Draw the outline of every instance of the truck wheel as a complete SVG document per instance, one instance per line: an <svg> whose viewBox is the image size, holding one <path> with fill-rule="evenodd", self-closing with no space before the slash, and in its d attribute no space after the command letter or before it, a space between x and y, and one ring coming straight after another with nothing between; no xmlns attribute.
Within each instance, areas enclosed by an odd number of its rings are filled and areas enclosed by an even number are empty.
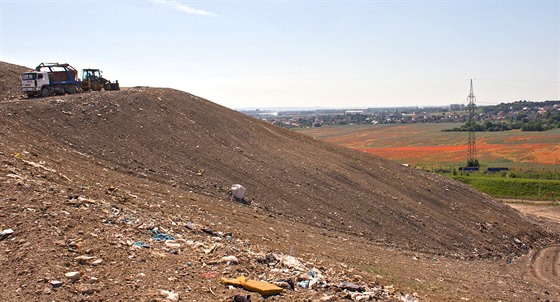
<svg viewBox="0 0 560 302"><path fill-rule="evenodd" d="M76 86L75 85L71 85L67 87L66 92L69 94L76 94L77 92L78 91Z"/></svg>
<svg viewBox="0 0 560 302"><path fill-rule="evenodd" d="M51 94L48 88L47 87L43 87L41 90L41 96L43 97L47 97L51 95Z"/></svg>
<svg viewBox="0 0 560 302"><path fill-rule="evenodd" d="M91 84L91 90L96 91L101 91L101 84L97 81L92 81Z"/></svg>

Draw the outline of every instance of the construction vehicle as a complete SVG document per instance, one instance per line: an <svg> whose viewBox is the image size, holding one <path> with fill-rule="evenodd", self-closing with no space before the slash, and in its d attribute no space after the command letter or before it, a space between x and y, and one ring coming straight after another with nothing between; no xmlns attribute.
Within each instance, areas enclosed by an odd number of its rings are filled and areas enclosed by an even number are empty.
<svg viewBox="0 0 560 302"><path fill-rule="evenodd" d="M27 72L22 75L22 91L29 97L40 96L45 97L57 94L73 94L79 92L81 86L77 78L77 70L67 63L62 64L56 63L42 63L36 67L34 71Z"/></svg>
<svg viewBox="0 0 560 302"><path fill-rule="evenodd" d="M115 90L120 90L118 81L112 83L108 80L102 77L102 72L98 69L93 69L89 68L87 69L83 69L82 72L81 86L82 90L87 91L101 91L102 88L106 91Z"/></svg>
<svg viewBox="0 0 560 302"><path fill-rule="evenodd" d="M56 63L41 63L32 71L24 73L21 78L21 84L22 90L29 98L37 96L45 97L57 94L59 95L72 94L85 91L120 90L119 82L112 83L108 80L102 77L102 72L98 69L82 69L82 80L77 78L78 73L76 69L67 63L62 64Z"/></svg>

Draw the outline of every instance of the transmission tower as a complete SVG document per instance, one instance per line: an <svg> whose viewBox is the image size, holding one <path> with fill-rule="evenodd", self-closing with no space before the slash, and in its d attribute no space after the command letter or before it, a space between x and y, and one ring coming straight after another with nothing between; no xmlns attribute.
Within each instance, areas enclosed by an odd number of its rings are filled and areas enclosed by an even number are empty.
<svg viewBox="0 0 560 302"><path fill-rule="evenodd" d="M476 167L480 166L476 154L476 142L474 129L475 121L474 117L475 115L475 111L476 107L475 102L476 98L474 97L472 78L470 81L470 93L467 98L468 103L467 107L468 113L468 125L469 123L468 132L468 149L467 166Z"/></svg>

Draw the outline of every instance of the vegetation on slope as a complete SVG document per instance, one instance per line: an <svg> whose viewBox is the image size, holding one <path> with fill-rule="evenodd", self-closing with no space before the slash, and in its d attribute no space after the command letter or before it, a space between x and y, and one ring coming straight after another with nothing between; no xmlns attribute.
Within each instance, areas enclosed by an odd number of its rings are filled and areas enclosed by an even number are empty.
<svg viewBox="0 0 560 302"><path fill-rule="evenodd" d="M506 178L470 175L457 175L451 177L471 186L491 196L499 198L511 198L537 200L557 200L560 196L560 180L537 179L521 178Z"/></svg>

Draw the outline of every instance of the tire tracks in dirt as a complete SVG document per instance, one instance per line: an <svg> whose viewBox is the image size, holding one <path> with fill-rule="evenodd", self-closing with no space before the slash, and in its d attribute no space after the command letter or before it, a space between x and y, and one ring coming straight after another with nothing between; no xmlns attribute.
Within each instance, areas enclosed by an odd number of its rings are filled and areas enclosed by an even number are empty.
<svg viewBox="0 0 560 302"><path fill-rule="evenodd" d="M531 260L530 267L531 265L531 272L533 276L554 288L560 291L560 245L551 245L546 247L545 247L538 251Z"/></svg>

